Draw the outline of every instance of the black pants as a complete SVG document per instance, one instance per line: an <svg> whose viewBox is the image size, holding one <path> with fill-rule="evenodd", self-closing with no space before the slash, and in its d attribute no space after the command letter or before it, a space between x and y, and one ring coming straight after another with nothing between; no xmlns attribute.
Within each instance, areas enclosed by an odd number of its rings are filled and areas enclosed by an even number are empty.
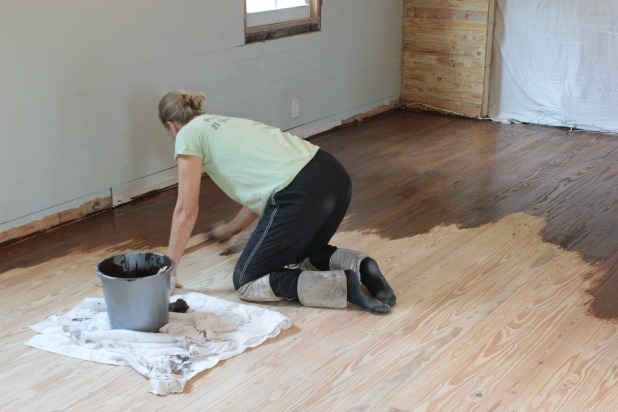
<svg viewBox="0 0 618 412"><path fill-rule="evenodd" d="M270 286L276 296L285 299L297 299L297 284L301 269L289 269L284 266L296 263L328 246L330 240L337 230L347 211L351 198L351 180L346 170L333 156L319 149L313 159L308 163L288 186L272 196L266 209L249 240L235 267L233 278L235 290L245 284L270 274Z"/></svg>

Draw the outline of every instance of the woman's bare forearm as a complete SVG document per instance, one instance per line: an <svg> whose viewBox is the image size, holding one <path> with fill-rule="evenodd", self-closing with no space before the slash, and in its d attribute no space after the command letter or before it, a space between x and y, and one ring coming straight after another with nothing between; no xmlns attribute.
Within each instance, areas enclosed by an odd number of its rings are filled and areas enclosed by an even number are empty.
<svg viewBox="0 0 618 412"><path fill-rule="evenodd" d="M197 219L199 206L199 197L201 178L201 159L197 157L182 155L177 158L179 178L178 194L173 216L168 249L168 256L173 259L176 265L171 275L175 275L182 256L190 237Z"/></svg>
<svg viewBox="0 0 618 412"><path fill-rule="evenodd" d="M171 230L167 255L174 261L176 266L172 272L172 275L175 275L177 267L179 263L190 237L197 219L197 210L189 210L179 205L177 205L175 209L172 221L172 226Z"/></svg>

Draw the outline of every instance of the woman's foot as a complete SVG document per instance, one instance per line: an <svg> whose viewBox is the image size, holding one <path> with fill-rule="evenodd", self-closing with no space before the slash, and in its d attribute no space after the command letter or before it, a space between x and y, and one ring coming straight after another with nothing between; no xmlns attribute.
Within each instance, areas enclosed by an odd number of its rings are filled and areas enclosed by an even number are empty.
<svg viewBox="0 0 618 412"><path fill-rule="evenodd" d="M357 274L351 270L346 270L345 272L347 280L347 300L352 303L357 305L369 312L375 314L385 314L390 312L390 306L372 297L365 292Z"/></svg>
<svg viewBox="0 0 618 412"><path fill-rule="evenodd" d="M375 298L387 305L392 306L396 304L396 295L381 272L376 261L369 257L362 260L360 267L360 279L362 283L372 295Z"/></svg>

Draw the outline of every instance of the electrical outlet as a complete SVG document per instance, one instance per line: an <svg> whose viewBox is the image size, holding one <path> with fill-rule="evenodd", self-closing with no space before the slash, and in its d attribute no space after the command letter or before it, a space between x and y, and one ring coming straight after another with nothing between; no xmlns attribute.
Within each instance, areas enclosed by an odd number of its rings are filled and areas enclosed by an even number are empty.
<svg viewBox="0 0 618 412"><path fill-rule="evenodd" d="M299 101L297 100L293 100L292 103L292 118L295 118L299 116Z"/></svg>

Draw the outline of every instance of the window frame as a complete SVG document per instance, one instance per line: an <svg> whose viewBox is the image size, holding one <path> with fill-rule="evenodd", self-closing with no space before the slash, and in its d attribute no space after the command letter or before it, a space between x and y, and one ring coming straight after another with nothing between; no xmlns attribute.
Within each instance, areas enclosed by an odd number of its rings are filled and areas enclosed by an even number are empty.
<svg viewBox="0 0 618 412"><path fill-rule="evenodd" d="M246 0L244 1L245 40L245 44L260 42L311 32L320 31L321 27L321 12L322 0L309 0L310 14L310 18L303 18L261 25L248 28L246 6ZM272 14L282 13L280 10L272 10ZM268 12L260 12L263 13L270 13Z"/></svg>

